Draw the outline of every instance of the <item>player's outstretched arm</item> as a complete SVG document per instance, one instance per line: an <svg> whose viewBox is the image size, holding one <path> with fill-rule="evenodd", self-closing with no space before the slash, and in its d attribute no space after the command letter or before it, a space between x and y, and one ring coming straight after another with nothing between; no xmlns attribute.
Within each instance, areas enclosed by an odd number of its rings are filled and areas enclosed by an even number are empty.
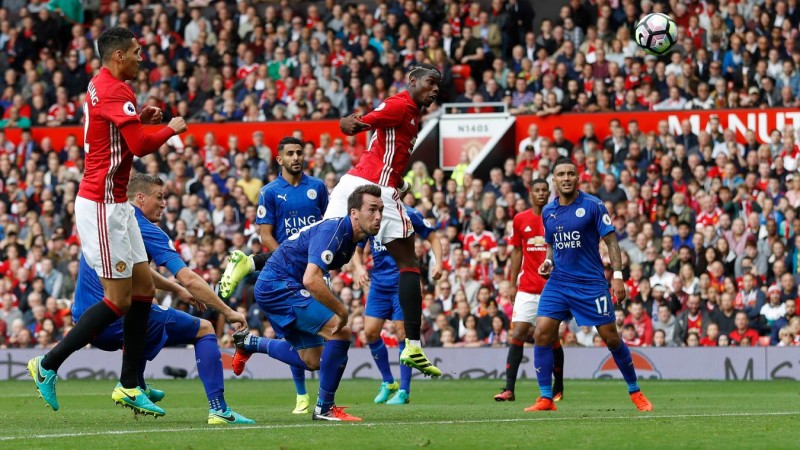
<svg viewBox="0 0 800 450"><path fill-rule="evenodd" d="M200 312L204 312L207 309L205 304L197 301L186 288L175 282L165 277L161 273L151 268L151 275L155 288L164 291L170 292L176 294L183 301L197 308Z"/></svg>
<svg viewBox="0 0 800 450"><path fill-rule="evenodd" d="M184 268L177 272L176 277L181 284L184 285L189 292L194 298L223 315L228 323L237 326L237 331L246 328L247 321L244 315L232 309L221 300L202 277L188 268Z"/></svg>
<svg viewBox="0 0 800 450"><path fill-rule="evenodd" d="M355 114L350 115L340 119L340 128L343 133L349 136L351 136L370 129L370 125L367 124L361 121L361 117Z"/></svg>
<svg viewBox="0 0 800 450"><path fill-rule="evenodd" d="M433 271L431 275L433 279L438 281L441 278L443 269L442 265L443 257L443 250L439 239L436 233L430 233L427 239L431 246L432 251L434 256L434 262Z"/></svg>
<svg viewBox="0 0 800 450"><path fill-rule="evenodd" d="M608 249L608 253L613 272L613 277L611 282L612 286L612 292L619 302L626 298L627 292L622 278L622 263L621 252L615 232L612 231L604 236L603 239Z"/></svg>
<svg viewBox="0 0 800 450"><path fill-rule="evenodd" d="M340 322L337 328L332 334L338 333L348 323L348 312L344 304L338 300L329 288L324 278L324 272L320 267L313 263L308 263L303 278L303 284L313 297L316 300L330 310L339 317Z"/></svg>
<svg viewBox="0 0 800 450"><path fill-rule="evenodd" d="M121 127L120 131L131 152L135 155L141 157L155 152L174 135L180 134L188 130L185 120L179 116L171 120L168 125L157 132L152 134L146 133L142 123L138 121L131 121Z"/></svg>

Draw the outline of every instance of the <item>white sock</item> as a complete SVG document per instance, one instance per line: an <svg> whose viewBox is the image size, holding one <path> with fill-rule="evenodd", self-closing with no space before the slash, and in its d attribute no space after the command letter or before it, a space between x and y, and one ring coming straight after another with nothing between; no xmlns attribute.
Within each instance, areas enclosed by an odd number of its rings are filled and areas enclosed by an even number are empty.
<svg viewBox="0 0 800 450"><path fill-rule="evenodd" d="M418 347L422 347L420 340L413 340L409 339L409 345Z"/></svg>
<svg viewBox="0 0 800 450"><path fill-rule="evenodd" d="M249 271L252 272L250 273L255 272L255 265L252 254L246 258L249 263Z"/></svg>

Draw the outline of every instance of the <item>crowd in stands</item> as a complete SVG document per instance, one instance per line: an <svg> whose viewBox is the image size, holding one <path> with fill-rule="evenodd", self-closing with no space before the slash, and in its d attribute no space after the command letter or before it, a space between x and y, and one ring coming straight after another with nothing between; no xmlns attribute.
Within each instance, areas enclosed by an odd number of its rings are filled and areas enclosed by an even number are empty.
<svg viewBox="0 0 800 450"><path fill-rule="evenodd" d="M377 0L375 8L362 3L315 2L300 10L294 2L125 2L101 0L85 11L80 0L54 2L3 0L0 9L0 246L0 347L49 347L69 330L80 247L75 229L74 200L83 165L82 149L73 139L56 149L47 137L34 142L28 126L81 125L85 87L100 65L94 46L99 33L108 26L127 26L141 38L144 60L139 77L131 83L140 105L161 106L166 119L181 115L190 121L190 134L135 162L134 168L166 179L167 205L161 225L190 267L216 286L233 248L249 253L263 251L254 222L258 189L275 178L278 169L261 131L253 134L253 145L243 149L235 138L223 143L201 129L204 122L329 119L372 110L386 97L404 89L406 68L421 61L437 65L444 74L440 102L505 102L512 113L545 115L581 112L798 106L800 47L796 45L800 11L795 0L688 1L570 0L556 17L541 18L534 29L535 3L522 0L493 0L489 6L457 0ZM415 194L405 198L436 225L446 252L444 277L437 282L425 276L423 335L427 346L505 346L511 313L508 240L514 215L529 206L528 189L533 178L551 178L551 165L560 156L569 156L578 164L582 190L600 197L611 211L623 254L629 298L617 302L617 326L628 345L665 346L795 345L800 339L800 317L796 316L800 265L800 187L798 131L790 127L773 131L767 143L750 131L743 143L714 119L696 135L687 121L678 135L671 134L665 120L656 130L640 130L636 122L611 121L609 136L596 135L590 122L579 139L566 139L560 129L544 137L533 124L517 155L482 180L460 169L451 174L416 163L406 175ZM363 139L295 134L305 142L306 170L332 188L364 151ZM665 58L646 57L631 40L633 24L641 14L653 11L669 12L680 26L677 49ZM349 307L357 347L363 345L363 306L369 288L354 283L350 266L332 277L332 289ZM247 311L252 331L274 334L253 301L251 278L236 291L229 304ZM564 345L601 346L596 331L570 323L561 328ZM232 341L223 320L208 312L225 346ZM425 243L416 245L426 275L432 259ZM159 302L201 314L163 292ZM7 127L23 128L20 139L11 142L2 130ZM382 332L387 345L397 344L392 323Z"/></svg>

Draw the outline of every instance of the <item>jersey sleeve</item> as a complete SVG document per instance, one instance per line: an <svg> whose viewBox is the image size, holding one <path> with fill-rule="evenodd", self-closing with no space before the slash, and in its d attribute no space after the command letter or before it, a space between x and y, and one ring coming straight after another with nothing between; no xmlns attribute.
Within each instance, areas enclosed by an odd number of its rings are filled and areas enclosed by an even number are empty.
<svg viewBox="0 0 800 450"><path fill-rule="evenodd" d="M162 230L152 223L140 221L139 224L146 251L149 257L155 262L157 266L162 266L166 268L174 275L187 266L178 253L169 237Z"/></svg>
<svg viewBox="0 0 800 450"><path fill-rule="evenodd" d="M321 183L318 188L318 194L319 208L323 215L327 209L329 201L329 196L327 188L324 183Z"/></svg>
<svg viewBox="0 0 800 450"><path fill-rule="evenodd" d="M256 224L260 225L265 224L275 225L275 211L273 198L268 189L264 188L259 193L258 204L256 218Z"/></svg>
<svg viewBox="0 0 800 450"><path fill-rule="evenodd" d="M521 217L518 213L514 218L511 233L508 240L508 244L512 247L521 248L521 232L520 227Z"/></svg>
<svg viewBox="0 0 800 450"><path fill-rule="evenodd" d="M342 224L340 220L338 223L325 221L326 222L317 227L311 235L308 247L308 262L316 265L326 272L329 270L329 265L333 262L334 256L341 246L342 242L342 237L337 235L338 227Z"/></svg>
<svg viewBox="0 0 800 450"><path fill-rule="evenodd" d="M597 230L600 236L604 237L612 232L616 231L615 230L612 224L612 220L605 206L602 202L597 202L595 217L596 224Z"/></svg>
<svg viewBox="0 0 800 450"><path fill-rule="evenodd" d="M548 245L553 245L553 239L548 225L549 219L549 208L546 206L542 211L542 220L544 228L545 240Z"/></svg>
<svg viewBox="0 0 800 450"><path fill-rule="evenodd" d="M425 219L420 212L414 209L407 208L407 212L411 221L414 231L417 234L423 239L427 239L435 230L432 224Z"/></svg>
<svg viewBox="0 0 800 450"><path fill-rule="evenodd" d="M405 114L405 104L401 101L392 99L390 100L386 100L373 110L373 111L362 117L361 121L370 125L372 129L376 129L392 127L398 125L402 120Z"/></svg>
<svg viewBox="0 0 800 450"><path fill-rule="evenodd" d="M123 126L133 122L137 122L141 123L136 106L136 100L130 87L126 86L117 89L113 92L106 93L106 97L103 99L102 116L113 123L118 128L122 128Z"/></svg>

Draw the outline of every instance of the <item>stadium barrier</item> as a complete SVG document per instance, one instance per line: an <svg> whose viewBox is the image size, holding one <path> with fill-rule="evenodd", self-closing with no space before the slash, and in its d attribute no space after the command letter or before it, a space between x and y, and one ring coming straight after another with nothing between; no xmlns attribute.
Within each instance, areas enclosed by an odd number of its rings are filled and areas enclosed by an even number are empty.
<svg viewBox="0 0 800 450"><path fill-rule="evenodd" d="M800 379L800 357L797 348L770 347L728 348L630 348L639 378L673 380L755 380ZM433 362L444 371L443 379L503 379L507 352L506 348L484 348L460 349L427 348L426 353ZM121 362L121 352L110 353L95 349L78 351L58 370L62 379L117 379ZM586 379L621 378L610 353L604 348L565 348L565 377L571 379ZM170 378L163 373L166 367L184 369L190 378L197 378L194 350L172 348L163 350L148 366L145 374L148 379ZM28 360L42 353L39 349L0 350L0 380L19 380L28 378L26 366ZM351 349L344 379L381 379L380 374L368 349ZM290 377L289 368L282 363L265 356L249 360L243 377L258 379L285 379ZM532 350L526 349L519 376L522 380L535 377L531 361ZM231 368L233 351L227 348L222 352L225 378L235 378ZM397 360L393 352L391 358L394 371L398 375ZM422 375L415 371L414 377L422 379Z"/></svg>
<svg viewBox="0 0 800 450"><path fill-rule="evenodd" d="M515 116L516 120L514 132L517 143L527 136L529 125L535 123L539 126L539 135L551 137L553 129L561 126L567 139L575 141L583 135L583 126L587 123L593 123L598 137L608 136L610 120L616 118L625 126L632 120L637 120L643 132L656 131L659 120L667 120L672 134L681 134L680 122L685 119L690 120L695 133L706 127L711 116L719 116L721 127L735 129L741 141L747 129L755 130L762 143L768 141L770 130L788 125L800 126L800 110L775 108L771 109L702 110L681 111L588 113L565 114L542 117L531 115ZM321 133L329 133L332 138L343 136L338 127L338 120L314 121L249 122L213 123L189 123L189 132L181 137L193 135L201 146L206 132L215 133L217 143L225 146L230 135L236 135L239 140L239 148L243 150L252 143L252 134L256 131L264 132L266 145L275 150L280 139L297 130L302 131L305 139L318 142ZM66 127L36 127L31 129L34 138L37 142L46 137L50 138L54 149L62 149L68 136L74 136L79 146L83 144L83 126ZM473 120L474 127L467 130L454 128L454 136L469 137L471 141L484 143L489 140L486 132L502 132L502 125L498 128L493 124ZM11 142L18 142L22 129L9 128L4 131ZM456 150L438 162L447 166L458 159L461 152ZM366 145L366 134L358 136Z"/></svg>

